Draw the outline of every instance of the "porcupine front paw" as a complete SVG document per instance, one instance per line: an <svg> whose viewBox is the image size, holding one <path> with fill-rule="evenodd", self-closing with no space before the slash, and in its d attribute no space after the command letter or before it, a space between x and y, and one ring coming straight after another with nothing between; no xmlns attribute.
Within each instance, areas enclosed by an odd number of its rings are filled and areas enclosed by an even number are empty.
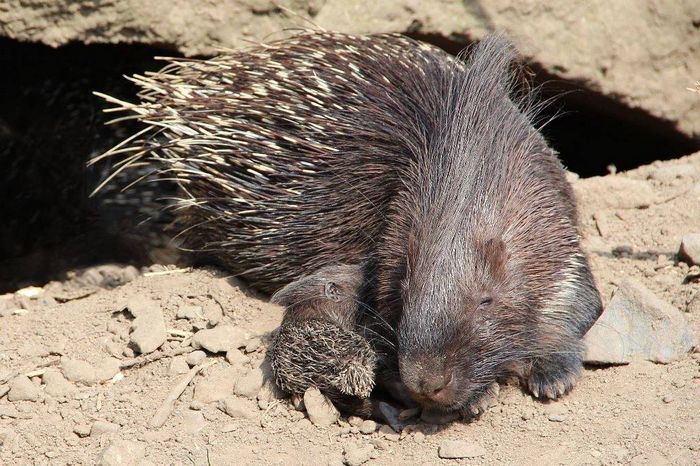
<svg viewBox="0 0 700 466"><path fill-rule="evenodd" d="M580 354L576 353L560 354L550 356L534 361L526 380L527 388L532 395L537 398L554 400L559 398L569 392L575 385L581 374L583 368Z"/></svg>
<svg viewBox="0 0 700 466"><path fill-rule="evenodd" d="M473 395L468 402L467 405L460 409L460 415L466 419L472 419L480 417L486 411L493 401L497 398L500 391L500 385L495 381L484 390Z"/></svg>
<svg viewBox="0 0 700 466"><path fill-rule="evenodd" d="M369 343L358 333L343 329L330 322L319 319L307 319L298 321L291 321L282 325L268 353L276 382L283 390L293 394L302 394L313 385L326 394L332 400L349 396L361 399L368 398L374 386L377 358Z"/></svg>

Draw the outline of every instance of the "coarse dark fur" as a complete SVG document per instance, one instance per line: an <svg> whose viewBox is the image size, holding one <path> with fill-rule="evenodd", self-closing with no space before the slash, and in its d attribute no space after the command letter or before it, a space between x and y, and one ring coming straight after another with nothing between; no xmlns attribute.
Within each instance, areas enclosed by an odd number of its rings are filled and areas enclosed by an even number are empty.
<svg viewBox="0 0 700 466"><path fill-rule="evenodd" d="M323 32L306 32L287 40L205 61L175 60L161 73L135 79L144 89L139 106L116 101L149 126L110 155L124 154L119 170L150 163L154 178L176 179L182 194L174 203L185 246L209 253L230 270L269 292L332 263L362 267L355 324L379 356L377 383L407 394L424 405L449 410L474 411L494 381L516 373L536 397L557 398L570 390L581 370L581 338L601 312L600 299L579 243L574 198L560 162L533 125L537 107L527 95L517 95L512 84L513 46L496 35L481 41L465 63L424 44L397 35L352 36ZM304 315L344 326L319 306Z"/></svg>

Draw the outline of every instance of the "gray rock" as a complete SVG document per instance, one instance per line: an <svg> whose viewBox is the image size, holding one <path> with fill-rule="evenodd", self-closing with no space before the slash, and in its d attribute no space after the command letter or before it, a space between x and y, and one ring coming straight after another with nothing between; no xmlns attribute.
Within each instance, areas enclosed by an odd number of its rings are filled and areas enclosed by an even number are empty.
<svg viewBox="0 0 700 466"><path fill-rule="evenodd" d="M9 382L9 391L7 395L8 400L12 402L17 401L37 401L41 396L41 389L34 384L29 378L23 375L21 375L16 377Z"/></svg>
<svg viewBox="0 0 700 466"><path fill-rule="evenodd" d="M628 278L619 287L602 315L585 337L587 349L584 361L591 364L626 364L635 359L642 359L660 363L667 363L681 358L698 343L682 313L674 307L660 299L640 283Z"/></svg>
<svg viewBox="0 0 700 466"><path fill-rule="evenodd" d="M483 456L488 452L479 444L463 440L445 440L439 445L438 454L439 458L448 459L473 458Z"/></svg>
<svg viewBox="0 0 700 466"><path fill-rule="evenodd" d="M338 411L332 403L332 402L315 387L308 388L304 395L304 404L309 418L314 425L321 427L326 427L336 423L340 416Z"/></svg>
<svg viewBox="0 0 700 466"><path fill-rule="evenodd" d="M203 348L213 353L226 352L232 349L239 348L245 346L247 337L245 332L241 329L230 325L223 325L210 329L203 329L194 334L191 345L195 348Z"/></svg>
<svg viewBox="0 0 700 466"><path fill-rule="evenodd" d="M45 385L44 393L57 398L69 396L77 390L77 388L67 380L59 370L50 368L42 375L42 380Z"/></svg>
<svg viewBox="0 0 700 466"><path fill-rule="evenodd" d="M122 440L116 440L102 450L97 460L98 466L138 466L145 456L145 446L138 442Z"/></svg>
<svg viewBox="0 0 700 466"><path fill-rule="evenodd" d="M167 331L163 315L159 305L154 301L140 297L138 298L132 298L126 306L135 318L131 325L130 344L138 353L145 354L153 352L161 346L167 340Z"/></svg>
<svg viewBox="0 0 700 466"><path fill-rule="evenodd" d="M207 356L205 352L201 350L195 350L187 355L185 359L186 363L190 366L195 366L201 363L205 360Z"/></svg>
<svg viewBox="0 0 700 466"><path fill-rule="evenodd" d="M678 254L679 258L690 265L700 265L700 233L692 233L685 235L682 239Z"/></svg>

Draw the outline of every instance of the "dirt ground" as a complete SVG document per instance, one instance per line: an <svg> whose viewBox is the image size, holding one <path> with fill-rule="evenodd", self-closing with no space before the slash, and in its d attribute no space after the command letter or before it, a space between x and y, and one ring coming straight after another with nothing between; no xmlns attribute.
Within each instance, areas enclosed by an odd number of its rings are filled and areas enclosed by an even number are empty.
<svg viewBox="0 0 700 466"><path fill-rule="evenodd" d="M286 400L237 396L242 411L232 417L206 398L207 383L230 373L236 378L255 371L264 357L264 336L280 322L281 310L240 287L234 280L213 269L175 270L155 265L124 285L109 290L89 285L101 279L100 271L126 281L136 275L132 269L96 268L78 280L49 284L43 288L0 297L0 382L17 373L29 375L33 385L23 390L37 401L12 401L0 383L0 464L94 464L107 446L130 440L134 452L120 459L104 456L104 464L274 464L340 464L344 461L374 465L403 464L700 464L700 352L664 366L642 361L623 366L587 369L576 390L559 402L547 404L535 401L516 386L502 386L498 400L478 421L437 426L417 422L397 435L384 430L364 435L344 420L325 429L315 426ZM685 158L644 167L627 173L573 182L580 200L584 242L605 302L622 279L632 276L683 312L695 334L700 336L700 285L694 275L698 271L676 260L681 236L700 231L700 157L699 153ZM207 354L210 365L184 390L162 428L151 427L151 420L164 399L188 369L182 359L192 351L190 333L208 325L232 324L247 331L246 357L220 354ZM151 297L161 308L169 335L163 351L184 354L114 371L116 354L123 365L133 357L126 348L132 317L120 311L134 297ZM57 374L61 357L88 361L106 382L50 382L46 372ZM472 442L476 456L469 459L439 459L438 448L451 438Z"/></svg>

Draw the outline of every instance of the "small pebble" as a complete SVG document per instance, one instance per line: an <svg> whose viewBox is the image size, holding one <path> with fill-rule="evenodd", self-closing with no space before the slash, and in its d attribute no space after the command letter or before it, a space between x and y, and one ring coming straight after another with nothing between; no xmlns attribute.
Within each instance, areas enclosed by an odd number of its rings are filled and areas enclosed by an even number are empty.
<svg viewBox="0 0 700 466"><path fill-rule="evenodd" d="M313 387L306 390L304 397L304 404L309 418L314 425L321 427L329 426L335 423L339 418L339 412L326 396L321 393L317 388Z"/></svg>
<svg viewBox="0 0 700 466"><path fill-rule="evenodd" d="M358 427L363 423L363 419L359 417L355 416L351 416L349 417L348 418L348 422L351 426Z"/></svg>
<svg viewBox="0 0 700 466"><path fill-rule="evenodd" d="M400 440L400 434L394 431L390 426L386 425L382 425L379 430L379 432L385 439L389 441L396 442Z"/></svg>
<svg viewBox="0 0 700 466"><path fill-rule="evenodd" d="M194 411L190 410L185 413L183 417L182 425L185 432L192 435L197 433L201 431L207 424L206 420L203 415L200 411Z"/></svg>
<svg viewBox="0 0 700 466"><path fill-rule="evenodd" d="M126 306L135 318L131 325L131 331L129 344L133 349L141 354L147 354L153 352L166 342L167 336L167 331L162 311L158 303L147 298L139 296L130 299Z"/></svg>
<svg viewBox="0 0 700 466"><path fill-rule="evenodd" d="M375 421L369 420L364 420L359 427L360 434L361 433L366 435L373 434L377 429L377 425Z"/></svg>
<svg viewBox="0 0 700 466"><path fill-rule="evenodd" d="M105 434L116 433L119 429L119 425L110 422L98 420L93 423L90 429L90 437L98 437Z"/></svg>
<svg viewBox="0 0 700 466"><path fill-rule="evenodd" d="M189 367L185 357L183 356L177 356L172 358L169 365L168 372L171 376L184 374L189 371Z"/></svg>
<svg viewBox="0 0 700 466"><path fill-rule="evenodd" d="M663 402L668 404L674 401L674 399L673 395L669 394L666 394L662 399Z"/></svg>
<svg viewBox="0 0 700 466"><path fill-rule="evenodd" d="M29 378L23 375L21 375L16 377L9 382L9 391L7 395L8 400L12 402L19 401L37 401L41 395L41 389L36 386Z"/></svg>
<svg viewBox="0 0 700 466"><path fill-rule="evenodd" d="M116 440L102 450L97 460L98 466L118 466L135 465L139 464L145 455L145 446L138 442L122 440Z"/></svg>
<svg viewBox="0 0 700 466"><path fill-rule="evenodd" d="M222 433L228 433L237 430L237 426L236 424L228 423L230 424L226 424L220 429Z"/></svg>
<svg viewBox="0 0 700 466"><path fill-rule="evenodd" d="M563 422L566 420L566 416L562 414L558 414L554 413L547 416L548 420L552 422Z"/></svg>
<svg viewBox="0 0 700 466"><path fill-rule="evenodd" d="M683 236L678 254L680 260L684 261L689 265L693 265L700 264L700 233L691 233Z"/></svg>
<svg viewBox="0 0 700 466"><path fill-rule="evenodd" d="M259 348L261 344L261 340L257 337L252 337L246 344L245 349L245 353L250 353L254 352Z"/></svg>
<svg viewBox="0 0 700 466"><path fill-rule="evenodd" d="M192 338L192 346L195 348L203 348L213 353L226 352L231 349L243 347L246 342L246 334L242 329L229 325L220 325L211 329L203 329L194 334Z"/></svg>
<svg viewBox="0 0 700 466"><path fill-rule="evenodd" d="M234 386L234 393L238 395L253 399L254 399L263 386L264 378L262 370L258 367L253 369L238 380Z"/></svg>
<svg viewBox="0 0 700 466"><path fill-rule="evenodd" d="M200 319L204 317L202 307L194 305L185 305L178 308L176 315L176 319L187 319L189 320Z"/></svg>
<svg viewBox="0 0 700 466"><path fill-rule="evenodd" d="M61 359L61 369L63 374L69 381L86 385L91 385L97 383L97 374L95 368L87 362L75 359L73 359L63 356Z"/></svg>
<svg viewBox="0 0 700 466"><path fill-rule="evenodd" d="M236 371L230 367L225 368L217 368L213 370L205 377L195 384L194 395L193 399L205 404L223 399L233 394L233 390L236 380Z"/></svg>
<svg viewBox="0 0 700 466"><path fill-rule="evenodd" d="M234 418L250 419L254 416L249 407L242 399L233 396L229 396L219 401L218 407L221 411Z"/></svg>
<svg viewBox="0 0 700 466"><path fill-rule="evenodd" d="M344 454L344 463L349 466L359 466L363 464L372 459L375 449L373 445L369 444L369 445L356 446L352 446L346 447Z"/></svg>
<svg viewBox="0 0 700 466"><path fill-rule="evenodd" d="M232 349L226 352L226 359L231 365L236 366L244 366L250 361L250 357L243 354L240 350L236 349Z"/></svg>
<svg viewBox="0 0 700 466"><path fill-rule="evenodd" d="M107 381L111 379L120 372L120 360L113 358L107 358L95 364L95 374L98 381L102 382Z"/></svg>
<svg viewBox="0 0 700 466"><path fill-rule="evenodd" d="M422 432L416 432L413 434L413 438L415 442L419 443L423 443L425 440L425 434Z"/></svg>
<svg viewBox="0 0 700 466"><path fill-rule="evenodd" d="M185 361L190 366L195 366L201 364L205 360L207 356L205 352L201 350L197 350L187 354Z"/></svg>
<svg viewBox="0 0 700 466"><path fill-rule="evenodd" d="M445 440L439 445L438 454L439 458L448 459L473 458L483 456L486 454L486 450L481 445L463 440Z"/></svg>
<svg viewBox="0 0 700 466"><path fill-rule="evenodd" d="M57 369L49 368L42 376L42 380L45 385L44 392L49 395L58 398L67 396L75 392L77 388L65 378L61 372Z"/></svg>

